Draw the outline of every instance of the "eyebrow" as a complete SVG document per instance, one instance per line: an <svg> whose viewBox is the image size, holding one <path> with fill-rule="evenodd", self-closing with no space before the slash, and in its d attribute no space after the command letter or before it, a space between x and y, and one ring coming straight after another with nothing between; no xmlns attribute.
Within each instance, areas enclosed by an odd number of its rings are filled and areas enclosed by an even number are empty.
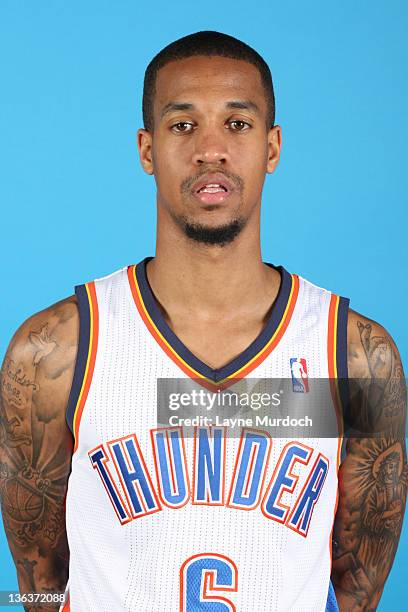
<svg viewBox="0 0 408 612"><path fill-rule="evenodd" d="M258 115L261 115L260 110L257 104L250 100L235 100L231 101L228 101L225 106L228 109L233 109L250 110L254 112ZM161 112L161 119L168 113L176 111L195 110L196 107L191 103L186 103L170 102L164 106Z"/></svg>
<svg viewBox="0 0 408 612"><path fill-rule="evenodd" d="M177 111L192 110L195 108L193 104L189 103L182 103L170 102L164 106L161 112L161 117L170 112Z"/></svg>
<svg viewBox="0 0 408 612"><path fill-rule="evenodd" d="M251 110L257 114L260 115L260 110L257 104L250 100L238 100L234 101L231 101L226 104L227 109L236 109Z"/></svg>

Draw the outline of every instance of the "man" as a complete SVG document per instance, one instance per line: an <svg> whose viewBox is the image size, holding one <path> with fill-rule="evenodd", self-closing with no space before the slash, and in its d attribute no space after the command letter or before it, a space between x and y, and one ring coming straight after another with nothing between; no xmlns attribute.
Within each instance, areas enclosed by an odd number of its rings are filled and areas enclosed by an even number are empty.
<svg viewBox="0 0 408 612"><path fill-rule="evenodd" d="M27 319L13 337L3 363L1 383L1 494L4 525L17 569L20 589L25 592L63 592L68 580L66 610L198 611L375 610L394 558L402 521L407 485L404 439L405 399L402 366L393 340L380 325L349 309L348 302L279 267L262 263L259 238L261 194L266 173L273 173L279 161L282 129L274 123L274 94L269 68L254 50L234 38L215 32L200 32L171 43L154 58L146 70L143 101L144 127L137 134L142 167L157 183L157 256L76 288L76 294ZM183 436L183 427L157 428L157 380L196 380L201 388L214 392L251 379L293 379L293 398L313 393L315 379L346 379L348 371L351 398L346 416L352 428L367 435L348 439L347 453L338 471L343 420L334 437L284 440L251 427L227 440L220 427L197 427L194 437ZM337 415L338 384L326 412Z"/></svg>

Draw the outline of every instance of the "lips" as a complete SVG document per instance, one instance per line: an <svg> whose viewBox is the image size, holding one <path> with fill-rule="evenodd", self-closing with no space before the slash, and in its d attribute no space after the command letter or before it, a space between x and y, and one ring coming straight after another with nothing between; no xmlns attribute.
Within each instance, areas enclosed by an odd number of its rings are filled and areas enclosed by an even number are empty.
<svg viewBox="0 0 408 612"><path fill-rule="evenodd" d="M197 191L197 193L202 193L204 192L208 193L227 192L227 190L223 185L217 184L206 184Z"/></svg>
<svg viewBox="0 0 408 612"><path fill-rule="evenodd" d="M218 204L223 202L227 199L234 189L232 183L224 175L219 173L220 174L209 174L201 176L193 185L192 190L193 195L200 201L205 204Z"/></svg>
<svg viewBox="0 0 408 612"><path fill-rule="evenodd" d="M197 193L202 190L211 186L216 186L221 189L225 192L233 191L233 186L228 178L224 174L220 173L209 173L199 177L199 179L193 184L192 188L193 192Z"/></svg>

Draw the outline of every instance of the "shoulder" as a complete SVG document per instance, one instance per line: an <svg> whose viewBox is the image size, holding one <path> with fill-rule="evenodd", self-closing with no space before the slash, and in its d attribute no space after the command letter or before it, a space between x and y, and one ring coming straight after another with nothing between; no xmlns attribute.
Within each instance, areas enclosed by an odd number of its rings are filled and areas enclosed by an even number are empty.
<svg viewBox="0 0 408 612"><path fill-rule="evenodd" d="M395 341L386 329L379 323L351 309L348 314L347 330L348 364L349 376L352 378L383 378L399 367L402 372L402 367L399 353Z"/></svg>
<svg viewBox="0 0 408 612"><path fill-rule="evenodd" d="M32 361L36 365L53 353L56 348L75 349L78 341L79 323L79 315L76 296L72 295L32 315L21 324L14 334L9 345L8 354L24 360Z"/></svg>
<svg viewBox="0 0 408 612"><path fill-rule="evenodd" d="M46 423L52 418L57 418L61 423L65 423L65 408L67 404L75 367L79 335L79 315L76 297L73 295L56 303L26 319L15 332L8 347L1 370L1 395L4 404L11 413L16 409L20 410L31 405L37 409L39 419Z"/></svg>
<svg viewBox="0 0 408 612"><path fill-rule="evenodd" d="M406 387L402 363L397 347L394 340L385 328L377 322L358 313L350 310L348 320L348 366L350 398L349 403L350 422L367 434L374 431L379 432L393 431L393 435L403 437L405 428L406 408Z"/></svg>

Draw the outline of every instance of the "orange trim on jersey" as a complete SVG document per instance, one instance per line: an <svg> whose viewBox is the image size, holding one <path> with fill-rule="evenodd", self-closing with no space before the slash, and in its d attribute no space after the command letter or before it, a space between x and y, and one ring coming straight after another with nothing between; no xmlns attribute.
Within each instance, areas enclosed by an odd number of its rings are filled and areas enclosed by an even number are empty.
<svg viewBox="0 0 408 612"><path fill-rule="evenodd" d="M291 274L292 284L288 301L282 318L276 330L273 335L260 352L251 359L242 367L234 372L229 376L217 382L215 382L203 375L193 368L184 360L179 355L164 337L151 318L143 301L142 295L136 277L136 265L128 266L128 277L131 290L137 309L143 321L153 337L172 361L178 365L183 372L193 379L200 379L200 384L208 389L212 391L226 389L239 379L243 378L260 365L278 344L285 332L291 319L296 303L299 291L299 279L297 275Z"/></svg>
<svg viewBox="0 0 408 612"><path fill-rule="evenodd" d="M89 303L90 317L90 334L87 361L84 375L80 392L75 410L73 421L73 425L75 442L73 452L77 451L78 443L78 436L80 423L84 407L88 394L94 370L98 343L99 327L99 319L98 306L94 281L85 284Z"/></svg>
<svg viewBox="0 0 408 612"><path fill-rule="evenodd" d="M343 429L342 406L338 384L337 355L337 332L338 312L340 300L339 296L332 294L331 296L329 310L328 333L328 367L330 388L336 412L336 417L337 421L339 438L341 438L343 434ZM337 466L339 466L339 461L340 457L338 451Z"/></svg>
<svg viewBox="0 0 408 612"><path fill-rule="evenodd" d="M331 392L335 409L338 428L337 467L337 474L340 465L341 457L341 451L343 439L343 422L342 405L338 383L337 356L337 334L338 312L340 300L339 296L332 294L331 297L329 309L328 334L328 359L329 381ZM337 487L332 527L330 535L329 545L330 559L330 565L332 568L332 541L334 522L338 506L339 496Z"/></svg>
<svg viewBox="0 0 408 612"><path fill-rule="evenodd" d="M332 294L330 300L329 310L328 331L328 359L329 375L331 379L337 377L336 343L337 335L337 324L338 308L340 299L339 296Z"/></svg>

